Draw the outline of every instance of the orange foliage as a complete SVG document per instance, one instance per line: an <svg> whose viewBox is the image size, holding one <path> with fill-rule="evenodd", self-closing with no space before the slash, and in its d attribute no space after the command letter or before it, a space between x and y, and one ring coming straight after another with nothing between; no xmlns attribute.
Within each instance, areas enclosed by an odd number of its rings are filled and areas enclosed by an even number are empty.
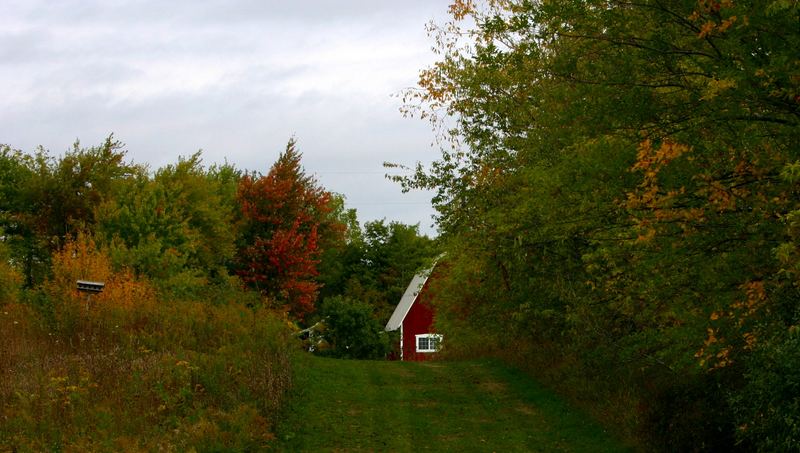
<svg viewBox="0 0 800 453"><path fill-rule="evenodd" d="M45 291L53 299L57 312L62 314L71 313L83 313L82 317L99 319L111 312L121 314L150 309L155 305L156 295L154 289L145 281L136 278L129 269L114 270L108 254L98 248L94 240L88 234L80 233L77 238L68 240L62 249L53 255L53 277L45 283ZM101 293L90 296L79 293L76 284L77 280L86 280L103 282L105 286Z"/></svg>
<svg viewBox="0 0 800 453"><path fill-rule="evenodd" d="M741 325L744 323L744 319L752 316L767 302L767 297L763 281L750 281L740 287L744 290L747 297L744 301L738 301L731 306L739 312L739 318L737 324Z"/></svg>
<svg viewBox="0 0 800 453"><path fill-rule="evenodd" d="M724 18L724 10L729 9L733 7L733 1L729 0L698 0L698 8L687 18L693 22L703 22L699 27L698 39L703 39L715 35L723 34L735 24L739 19L735 14ZM742 23L747 24L747 17L743 17Z"/></svg>
<svg viewBox="0 0 800 453"><path fill-rule="evenodd" d="M475 11L475 6L473 0L454 0L452 4L449 7L449 11L455 20L462 20L469 15Z"/></svg>
<svg viewBox="0 0 800 453"><path fill-rule="evenodd" d="M642 173L642 180L634 191L628 193L622 205L637 214L636 222L639 230L638 241L645 242L653 238L658 232L659 225L674 224L687 233L693 230L697 225L708 222L712 215L737 211L745 204L766 203L765 194L752 188L754 182L766 181L773 162L761 163L744 151L729 150L729 156L721 163L729 170L713 172L706 170L691 177L693 188L683 186L670 188L661 186L660 177L670 164L679 159L684 159L688 162L696 162L689 146L665 141L656 147L649 139L639 144L636 160L630 171Z"/></svg>
<svg viewBox="0 0 800 453"><path fill-rule="evenodd" d="M637 159L631 170L643 173L643 178L636 191L628 193L623 206L628 209L649 211L656 222L669 222L676 221L686 230L690 224L703 222L705 218L705 212L702 208L674 207L675 200L686 193L685 187L671 190L666 190L659 186L659 174L672 162L690 152L690 148L685 145L669 142L665 142L655 148L649 139L640 143L637 154ZM647 242L654 238L657 232L656 223L652 223L646 218L636 220L640 233L637 238L637 242Z"/></svg>
<svg viewBox="0 0 800 453"><path fill-rule="evenodd" d="M658 172L672 161L689 151L689 147L685 145L669 142L663 142L659 148L653 148L651 140L647 139L640 143L637 153L637 159L632 170L640 170L645 172L645 181L648 182L653 180L658 174Z"/></svg>
<svg viewBox="0 0 800 453"><path fill-rule="evenodd" d="M756 347L758 340L758 326L754 326L747 321L757 319L756 314L764 308L768 301L765 285L763 281L750 281L741 285L740 289L744 292L745 298L731 304L728 310L718 310L711 313L709 318L714 324L727 323L727 327L737 331L742 341L736 342L729 342L719 336L720 328L707 328L707 337L702 347L696 352L695 357L700 359L700 366L710 365L711 370L727 366L734 361L729 357L735 348L739 348L749 351Z"/></svg>
<svg viewBox="0 0 800 453"><path fill-rule="evenodd" d="M696 352L695 357L700 359L700 366L704 366L711 363L711 369L720 369L733 363L730 354L731 350L728 346L724 346L726 340L722 337L718 337L719 329L707 328L707 338L704 342L703 346L700 350ZM708 351L717 343L722 346L714 351Z"/></svg>

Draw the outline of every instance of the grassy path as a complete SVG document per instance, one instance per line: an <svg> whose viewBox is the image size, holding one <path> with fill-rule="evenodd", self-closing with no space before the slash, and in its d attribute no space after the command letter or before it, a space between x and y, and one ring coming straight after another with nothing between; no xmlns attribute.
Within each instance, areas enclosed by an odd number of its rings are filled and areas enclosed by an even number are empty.
<svg viewBox="0 0 800 453"><path fill-rule="evenodd" d="M626 450L592 421L574 411L558 398L521 373L491 362L454 362L412 363L334 360L303 356L298 359L294 393L277 429L280 451L477 451L543 451L608 452Z"/></svg>

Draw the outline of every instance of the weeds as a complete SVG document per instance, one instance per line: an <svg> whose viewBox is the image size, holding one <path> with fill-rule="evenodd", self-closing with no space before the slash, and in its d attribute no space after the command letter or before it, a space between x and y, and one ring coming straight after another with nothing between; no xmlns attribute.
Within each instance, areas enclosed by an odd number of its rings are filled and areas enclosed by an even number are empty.
<svg viewBox="0 0 800 453"><path fill-rule="evenodd" d="M289 339L285 319L263 308L250 308L237 302L181 301L160 302L150 285L125 271L115 271L88 239L82 243L69 245L62 254L54 258L54 277L35 293L29 294L26 302L0 301L0 451L177 451L198 450L255 451L265 448L274 437L271 431L277 410L291 382L288 359ZM87 278L76 271L78 267L90 268L107 282L106 291L89 302L71 288L76 278Z"/></svg>

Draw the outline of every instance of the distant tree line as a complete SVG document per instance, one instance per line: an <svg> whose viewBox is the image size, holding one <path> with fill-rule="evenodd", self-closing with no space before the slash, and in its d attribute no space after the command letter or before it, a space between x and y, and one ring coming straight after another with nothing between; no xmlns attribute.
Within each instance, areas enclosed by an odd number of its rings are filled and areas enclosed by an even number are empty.
<svg viewBox="0 0 800 453"><path fill-rule="evenodd" d="M0 229L6 257L1 268L22 276L22 286L34 291L52 275L53 256L80 235L87 237L109 256L115 269L127 269L153 283L163 298L206 298L210 288L244 287L261 295L264 306L282 309L302 325L316 310L318 299L341 295L368 305L375 323L387 318L417 267L433 254L433 241L419 233L418 227L383 221L367 222L362 230L354 209L346 209L344 197L325 190L312 175L305 174L295 142L291 141L265 174L241 170L228 163L204 166L200 152L154 171L128 159L123 144L111 136L98 146L84 148L78 143L61 155L40 148L31 155L5 145L0 148Z"/></svg>

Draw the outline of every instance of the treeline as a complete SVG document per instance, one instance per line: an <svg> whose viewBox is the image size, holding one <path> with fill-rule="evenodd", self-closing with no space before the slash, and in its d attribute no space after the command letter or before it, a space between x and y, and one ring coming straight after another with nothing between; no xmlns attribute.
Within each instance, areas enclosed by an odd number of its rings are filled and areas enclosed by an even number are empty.
<svg viewBox="0 0 800 453"><path fill-rule="evenodd" d="M449 354L493 353L528 368L645 448L672 451L794 451L800 439L800 153L800 4L785 1L691 0L672 2L563 1L553 2L508 1L483 4L458 0L451 5L452 22L430 28L442 59L421 73L419 89L407 92L407 114L430 118L443 133L441 158L411 178L397 178L407 188L434 188L449 276L438 284L438 329L444 333Z"/></svg>
<svg viewBox="0 0 800 453"><path fill-rule="evenodd" d="M308 324L363 315L358 322L370 332L370 349L353 355L349 340L335 336L335 327L324 334L326 353L346 357L383 357L388 351L388 340L380 327L415 270L435 253L433 241L419 233L418 227L383 221L358 223L355 210L346 208L342 197L328 191L302 169L301 156L292 140L265 174L241 170L230 164L203 165L200 152L154 171L128 159L123 145L111 136L97 147L83 147L78 144L59 156L42 149L30 154L0 146L0 402L0 448L15 451L72 450L102 451L211 449L254 452L268 447L273 437L271 429L291 381L290 352L299 349L296 332ZM77 291L76 280L100 281L106 285L100 294L88 295Z"/></svg>
<svg viewBox="0 0 800 453"><path fill-rule="evenodd" d="M52 256L81 234L109 256L114 269L129 269L137 278L146 278L167 298L205 298L210 288L244 287L259 293L270 308L284 308L293 320L301 321L315 312L317 299L341 294L370 303L379 318L385 317L402 292L400 288L432 254L433 241L419 233L419 227L381 220L359 225L355 210L346 208L343 196L326 191L312 176L306 174L293 140L265 174L245 171L227 163L204 166L199 152L155 171L127 159L123 144L111 136L100 146L86 148L77 143L60 157L41 149L31 155L4 145L0 149L0 229L9 264L22 278L23 287L33 290L52 276Z"/></svg>
<svg viewBox="0 0 800 453"><path fill-rule="evenodd" d="M345 227L336 216L344 215L343 202L321 188L301 170L299 154L291 143L266 175L245 172L228 164L203 167L199 153L152 172L145 166L128 161L121 143L110 137L100 147L82 148L77 144L62 156L56 157L43 150L31 155L5 147L0 152L0 163L3 169L1 219L5 243L10 251L12 260L23 274L26 287L33 288L45 281L51 272L51 255L80 233L90 236L111 258L116 268L126 268L154 283L166 296L188 297L203 293L206 287L224 284L230 276L237 276L267 297L281 300L298 318L313 309L313 301L319 285L316 280L321 252L342 243Z"/></svg>

